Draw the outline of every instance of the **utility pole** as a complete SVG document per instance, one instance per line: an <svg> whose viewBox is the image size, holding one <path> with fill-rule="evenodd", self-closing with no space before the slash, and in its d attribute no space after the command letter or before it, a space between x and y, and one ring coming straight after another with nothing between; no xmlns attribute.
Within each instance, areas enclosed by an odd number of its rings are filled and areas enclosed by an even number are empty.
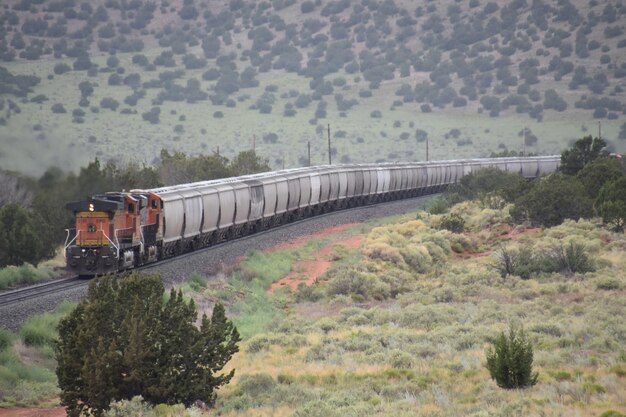
<svg viewBox="0 0 626 417"><path fill-rule="evenodd" d="M332 165L331 150L331 146L330 129L330 124L328 124L328 153L329 165Z"/></svg>
<svg viewBox="0 0 626 417"><path fill-rule="evenodd" d="M601 139L602 139L601 132L601 121L598 121L598 138Z"/></svg>
<svg viewBox="0 0 626 417"><path fill-rule="evenodd" d="M526 127L523 127L523 147L522 156L525 156L526 154L525 150L526 136Z"/></svg>
<svg viewBox="0 0 626 417"><path fill-rule="evenodd" d="M308 167L312 166L311 165L311 152L310 141L307 142L308 154Z"/></svg>
<svg viewBox="0 0 626 417"><path fill-rule="evenodd" d="M252 149L256 154L256 135L253 135Z"/></svg>
<svg viewBox="0 0 626 417"><path fill-rule="evenodd" d="M426 136L426 161L429 161L429 143L428 136Z"/></svg>

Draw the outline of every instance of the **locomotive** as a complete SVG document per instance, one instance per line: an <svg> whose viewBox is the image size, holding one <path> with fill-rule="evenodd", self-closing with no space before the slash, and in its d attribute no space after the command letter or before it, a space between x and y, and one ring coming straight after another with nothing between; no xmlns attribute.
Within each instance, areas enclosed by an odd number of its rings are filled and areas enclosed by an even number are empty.
<svg viewBox="0 0 626 417"><path fill-rule="evenodd" d="M65 247L67 269L79 275L87 277L123 271L199 248L280 225L298 219L338 209L364 205L439 192L465 175L486 167L494 167L509 172L517 172L527 178L533 178L555 172L560 163L560 156L493 158L406 163L331 165L291 169L237 177L125 192L110 192L67 204L66 208L74 212L75 228L68 231Z"/></svg>

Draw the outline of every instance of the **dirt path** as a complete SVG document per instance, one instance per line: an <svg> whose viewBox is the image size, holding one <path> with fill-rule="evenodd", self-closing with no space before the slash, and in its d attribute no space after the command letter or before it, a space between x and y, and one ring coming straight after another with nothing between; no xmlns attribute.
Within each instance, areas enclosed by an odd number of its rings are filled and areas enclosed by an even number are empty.
<svg viewBox="0 0 626 417"><path fill-rule="evenodd" d="M364 239L364 235L357 235L334 241L316 251L311 254L314 260L304 260L296 262L293 268L294 271L272 284L267 291L272 294L275 290L284 286L289 286L292 290L296 290L299 284L304 284L308 286L313 285L319 277L323 275L328 270L332 264L330 257L333 246L341 244L350 248L358 248ZM327 236L340 233L352 225L342 225L337 227L331 228L320 232L320 236ZM304 243L297 239L286 244L279 245L283 249L300 246ZM310 238L321 237L319 236L313 236ZM275 247L271 250L277 250Z"/></svg>

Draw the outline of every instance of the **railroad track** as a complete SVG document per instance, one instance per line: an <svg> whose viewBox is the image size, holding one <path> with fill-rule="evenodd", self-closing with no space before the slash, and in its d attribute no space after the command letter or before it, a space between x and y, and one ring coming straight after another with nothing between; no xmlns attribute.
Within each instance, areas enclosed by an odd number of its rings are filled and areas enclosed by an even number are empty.
<svg viewBox="0 0 626 417"><path fill-rule="evenodd" d="M363 211L373 206L386 204L392 202L382 202L378 203L338 210L300 219L254 233L217 243L213 245L189 252L154 263L141 266L130 271L152 270L157 273L159 268L171 262L175 262L186 258L195 256L200 253L217 249L231 244L237 242L252 240L257 238L294 225L299 223L312 222L318 221L326 217L330 217L338 213L348 211ZM29 286L5 292L0 292L0 307L26 302L46 295L59 293L83 286L87 286L91 280L81 279L77 276ZM418 200L424 198L424 196L405 199L407 200Z"/></svg>
<svg viewBox="0 0 626 417"><path fill-rule="evenodd" d="M52 281L25 287L0 293L0 307L41 297L41 296L66 291L70 289L80 287L88 284L89 281L81 280L77 277L73 277Z"/></svg>

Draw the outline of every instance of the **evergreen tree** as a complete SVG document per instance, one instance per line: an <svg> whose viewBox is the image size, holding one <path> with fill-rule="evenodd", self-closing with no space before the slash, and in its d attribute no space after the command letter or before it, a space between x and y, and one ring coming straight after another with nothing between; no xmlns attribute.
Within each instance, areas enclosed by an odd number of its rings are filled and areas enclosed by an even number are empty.
<svg viewBox="0 0 626 417"><path fill-rule="evenodd" d="M486 366L489 371L491 376L500 388L511 389L523 388L537 384L538 374L532 372L533 352L532 345L526 336L522 327L518 330L511 326L510 327L508 336L503 332L499 335L494 344L487 352L487 362Z"/></svg>
<svg viewBox="0 0 626 417"><path fill-rule="evenodd" d="M238 349L239 335L231 322L226 319L223 307L216 304L211 321L203 317L200 330L194 325L197 314L193 301L185 302L181 292L173 290L167 302L163 303L164 288L159 276L134 273L124 277L104 277L90 284L88 295L59 325L59 339L57 349L57 373L61 394L61 404L65 406L69 416L76 416L88 410L96 416L101 415L111 402L141 395L152 403L182 403L188 406L198 399L212 405L215 399L215 390L230 381L235 371L222 375L217 375Z"/></svg>
<svg viewBox="0 0 626 417"><path fill-rule="evenodd" d="M608 145L602 138L594 138L590 135L577 140L570 149L564 151L561 155L561 162L560 171L568 175L575 175L587 164L602 155L606 155L606 151L603 149Z"/></svg>
<svg viewBox="0 0 626 417"><path fill-rule="evenodd" d="M0 268L9 265L20 265L26 262L36 265L43 257L45 253L41 238L41 232L47 235L48 231L38 217L15 203L9 203L0 208Z"/></svg>
<svg viewBox="0 0 626 417"><path fill-rule="evenodd" d="M626 171L626 166L618 159L606 157L600 157L587 164L577 173L577 177L580 179L590 198L596 198L600 190L606 183L625 175Z"/></svg>
<svg viewBox="0 0 626 417"><path fill-rule="evenodd" d="M586 218L592 216L592 202L589 198L581 182L575 177L567 176L560 173L556 173L544 178L539 179L530 191L515 200L515 206L511 211L511 215L518 221L529 221L533 224L548 227L559 225L566 219L573 219Z"/></svg>
<svg viewBox="0 0 626 417"><path fill-rule="evenodd" d="M257 155L253 149L249 151L242 151L234 158L230 165L231 170L237 175L247 175L271 170L267 159L264 159Z"/></svg>
<svg viewBox="0 0 626 417"><path fill-rule="evenodd" d="M614 230L619 232L623 232L626 225L626 174L612 181L606 183L601 189L596 200L595 205L597 211L602 217L605 224L611 225Z"/></svg>

